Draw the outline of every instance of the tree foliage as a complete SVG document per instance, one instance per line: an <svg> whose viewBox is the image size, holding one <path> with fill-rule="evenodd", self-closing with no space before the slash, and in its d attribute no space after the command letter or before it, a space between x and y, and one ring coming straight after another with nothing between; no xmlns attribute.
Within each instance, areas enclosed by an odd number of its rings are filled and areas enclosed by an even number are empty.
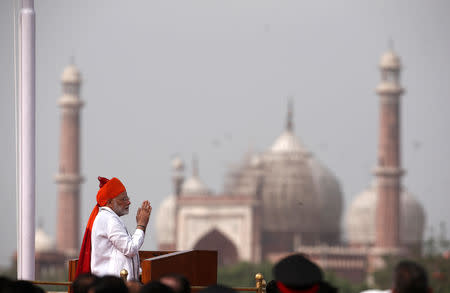
<svg viewBox="0 0 450 293"><path fill-rule="evenodd" d="M324 276L326 281L332 285L333 286L337 288L339 293L358 293L364 290L368 289L368 287L365 282L361 283L353 283L348 280L338 276L334 273L330 271L325 271Z"/></svg>
<svg viewBox="0 0 450 293"><path fill-rule="evenodd" d="M266 262L259 264L253 264L245 262L243 262L233 265L220 267L218 270L218 283L233 287L255 287L256 283L255 276L257 273L261 273L264 277L267 283L268 282L273 279L272 272L272 264Z"/></svg>
<svg viewBox="0 0 450 293"><path fill-rule="evenodd" d="M233 287L255 287L256 283L255 278L256 273L262 273L266 282L268 282L273 279L272 270L273 265L269 263L254 264L243 262L238 264L222 267L220 267L218 271L218 281L219 283ZM364 283L359 284L354 284L349 281L338 276L331 272L325 272L324 275L326 281L338 288L340 293L357 293L368 288Z"/></svg>

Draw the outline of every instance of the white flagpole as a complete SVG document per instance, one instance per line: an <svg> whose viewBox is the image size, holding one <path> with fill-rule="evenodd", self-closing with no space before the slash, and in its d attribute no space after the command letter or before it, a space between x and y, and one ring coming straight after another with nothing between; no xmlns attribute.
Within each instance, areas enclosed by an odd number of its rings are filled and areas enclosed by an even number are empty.
<svg viewBox="0 0 450 293"><path fill-rule="evenodd" d="M19 170L18 215L17 274L18 279L35 280L35 166L35 21L34 0L22 0L19 24L19 111L18 134L19 138L19 153L18 166Z"/></svg>

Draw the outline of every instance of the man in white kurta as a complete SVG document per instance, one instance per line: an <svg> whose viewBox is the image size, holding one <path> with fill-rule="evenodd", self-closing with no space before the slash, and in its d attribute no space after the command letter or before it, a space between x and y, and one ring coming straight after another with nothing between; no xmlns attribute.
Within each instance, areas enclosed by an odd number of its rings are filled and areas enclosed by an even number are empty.
<svg viewBox="0 0 450 293"><path fill-rule="evenodd" d="M152 208L148 201L144 201L137 211L136 216L136 229L133 235L129 233L124 223L120 217L129 213L129 208L131 203L124 185L116 177L109 179L102 177L98 177L100 188L96 196L97 203L91 213L85 231L81 248L77 267L76 276L87 273L92 273L99 276L109 275L120 276L120 272L124 269L128 271L128 280L139 280L139 251L144 241L145 231L148 223Z"/></svg>
<svg viewBox="0 0 450 293"><path fill-rule="evenodd" d="M92 244L91 265L91 269L92 273L99 276L108 275L118 275L122 269L128 270L128 280L139 280L139 250L143 244L145 235L144 231L140 229L136 229L133 235L130 235L124 223L119 217L111 208L105 206L100 208L99 212L93 224L91 239Z"/></svg>

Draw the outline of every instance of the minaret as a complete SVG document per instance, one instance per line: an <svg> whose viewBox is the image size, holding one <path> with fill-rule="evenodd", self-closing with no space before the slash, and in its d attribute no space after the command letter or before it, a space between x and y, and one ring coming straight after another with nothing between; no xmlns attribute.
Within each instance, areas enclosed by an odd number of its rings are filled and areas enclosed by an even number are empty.
<svg viewBox="0 0 450 293"><path fill-rule="evenodd" d="M399 231L400 223L400 206L401 178L403 174L401 167L400 138L400 97L404 91L400 84L400 74L401 64L399 58L391 49L382 56L380 64L381 74L381 82L375 90L380 97L379 126L378 163L375 173L377 180L377 191L376 234L375 246L387 252L396 250L400 248L400 235Z"/></svg>
<svg viewBox="0 0 450 293"><path fill-rule="evenodd" d="M199 174L198 159L196 155L194 154L192 158L192 177L199 178Z"/></svg>
<svg viewBox="0 0 450 293"><path fill-rule="evenodd" d="M184 169L184 163L182 159L178 156L177 156L172 160L171 164L172 168L172 177L174 189L174 193L176 197L180 196L181 192L181 188L184 181L184 173L183 175Z"/></svg>
<svg viewBox="0 0 450 293"><path fill-rule="evenodd" d="M84 105L80 98L80 90L81 78L78 70L73 64L66 67L62 75L62 96L59 101L59 105L61 109L60 156L59 171L55 178L56 183L58 187L58 207L57 230L56 244L57 250L62 252L69 256L74 256L78 252L80 243L79 235L80 195L80 185L83 179L80 175L80 108Z"/></svg>

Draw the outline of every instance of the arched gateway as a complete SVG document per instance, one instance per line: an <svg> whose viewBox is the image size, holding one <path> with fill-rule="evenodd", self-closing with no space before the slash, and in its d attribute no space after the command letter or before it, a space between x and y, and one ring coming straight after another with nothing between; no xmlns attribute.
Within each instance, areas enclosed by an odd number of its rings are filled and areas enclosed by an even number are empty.
<svg viewBox="0 0 450 293"><path fill-rule="evenodd" d="M218 263L220 266L233 264L239 261L237 248L236 247L231 240L230 240L222 233L218 229L214 229L208 233L201 238L194 246L194 250L218 250Z"/></svg>

